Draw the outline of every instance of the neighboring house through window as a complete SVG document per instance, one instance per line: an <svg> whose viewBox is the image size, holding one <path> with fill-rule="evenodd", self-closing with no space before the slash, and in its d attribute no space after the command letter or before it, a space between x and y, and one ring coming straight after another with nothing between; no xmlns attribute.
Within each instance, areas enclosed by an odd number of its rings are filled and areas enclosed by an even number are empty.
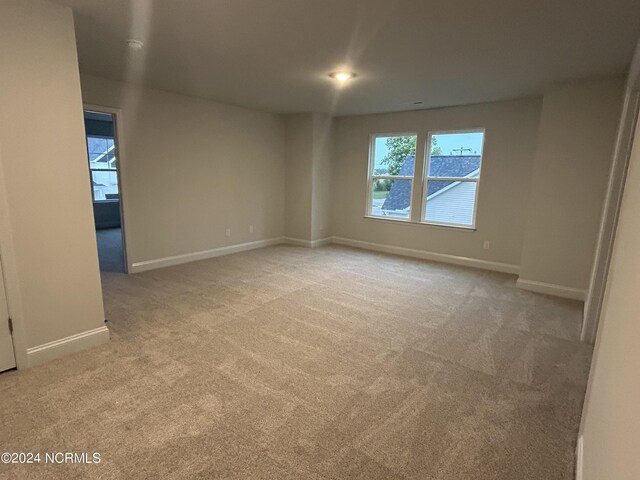
<svg viewBox="0 0 640 480"><path fill-rule="evenodd" d="M423 188L421 202L420 223L469 228L474 228L484 140L484 129L464 131L430 133L426 141L427 146L423 171ZM370 158L368 216L400 220L411 221L411 203L416 163L416 147L417 135L373 135L371 143Z"/></svg>
<svg viewBox="0 0 640 480"><path fill-rule="evenodd" d="M478 188L480 177L484 133L483 129L474 131L431 133L428 140L429 142L423 198L423 208L421 221L432 224L471 227L475 227L475 218Z"/></svg>

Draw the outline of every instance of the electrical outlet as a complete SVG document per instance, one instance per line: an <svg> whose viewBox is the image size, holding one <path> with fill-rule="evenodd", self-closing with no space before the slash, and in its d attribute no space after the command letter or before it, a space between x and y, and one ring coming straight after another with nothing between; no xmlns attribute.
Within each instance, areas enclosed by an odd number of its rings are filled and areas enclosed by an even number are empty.
<svg viewBox="0 0 640 480"><path fill-rule="evenodd" d="M226 237L230 237L231 235L231 229L229 228L227 228L225 233Z"/></svg>
<svg viewBox="0 0 640 480"><path fill-rule="evenodd" d="M249 225L249 233L254 233L254 227L253 225Z"/></svg>
<svg viewBox="0 0 640 480"><path fill-rule="evenodd" d="M483 249L488 250L490 249L490 242L487 240L485 240L483 244Z"/></svg>

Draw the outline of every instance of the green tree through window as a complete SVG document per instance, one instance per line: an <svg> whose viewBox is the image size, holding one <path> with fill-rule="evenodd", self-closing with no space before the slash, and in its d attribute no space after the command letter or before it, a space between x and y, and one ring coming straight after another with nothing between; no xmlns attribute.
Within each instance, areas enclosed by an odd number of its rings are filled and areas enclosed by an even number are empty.
<svg viewBox="0 0 640 480"><path fill-rule="evenodd" d="M387 138L385 143L389 151L381 161L381 163L387 166L389 175L397 175L399 172L407 156L415 154L416 148L416 136L396 136ZM433 156L442 155L442 150L437 144L436 138L432 138L431 155Z"/></svg>

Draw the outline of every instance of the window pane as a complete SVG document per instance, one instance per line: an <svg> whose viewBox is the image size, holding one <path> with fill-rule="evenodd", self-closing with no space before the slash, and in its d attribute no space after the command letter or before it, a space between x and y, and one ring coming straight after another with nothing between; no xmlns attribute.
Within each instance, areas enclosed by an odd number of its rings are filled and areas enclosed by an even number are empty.
<svg viewBox="0 0 640 480"><path fill-rule="evenodd" d="M372 184L371 207L371 215L384 217L410 219L410 205L411 199L412 181L407 179L392 180L390 179L374 179Z"/></svg>
<svg viewBox="0 0 640 480"><path fill-rule="evenodd" d="M87 136L87 142L88 152L91 154L99 154L106 153L108 147L107 143L107 139L102 137L95 137Z"/></svg>
<svg viewBox="0 0 640 480"><path fill-rule="evenodd" d="M416 149L416 141L417 137L413 135L407 136L380 136L375 138L374 150L373 155L374 166L373 175L394 175L413 176L414 172Z"/></svg>
<svg viewBox="0 0 640 480"><path fill-rule="evenodd" d="M473 181L455 182L436 180L429 180L427 184L426 221L430 222L472 226L473 222L477 182Z"/></svg>
<svg viewBox="0 0 640 480"><path fill-rule="evenodd" d="M453 133L433 134L431 138L428 176L433 177L463 177L478 178L480 170L484 132L468 132L466 133Z"/></svg>
<svg viewBox="0 0 640 480"><path fill-rule="evenodd" d="M118 188L117 175L116 171L91 171L92 182L92 186L94 194L94 200L98 201L118 199Z"/></svg>

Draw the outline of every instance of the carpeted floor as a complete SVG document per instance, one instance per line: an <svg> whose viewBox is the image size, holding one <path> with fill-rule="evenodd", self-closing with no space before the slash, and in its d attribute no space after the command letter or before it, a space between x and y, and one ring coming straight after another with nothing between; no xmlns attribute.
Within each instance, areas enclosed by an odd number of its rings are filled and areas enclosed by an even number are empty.
<svg viewBox="0 0 640 480"><path fill-rule="evenodd" d="M106 309L112 336L110 343L30 370L0 374L0 390L4 413L0 419L2 451L65 451L101 453L101 464L78 466L50 465L0 466L1 478L61 478L142 479L171 478L250 479L399 479L548 480L572 478L574 450L592 348L578 342L582 304L516 290L513 276L443 265L331 246L318 249L278 246L131 276L103 274Z"/></svg>
<svg viewBox="0 0 640 480"><path fill-rule="evenodd" d="M98 254L100 270L102 272L125 273L121 228L111 228L109 229L100 229L96 231L96 235L98 250Z"/></svg>

